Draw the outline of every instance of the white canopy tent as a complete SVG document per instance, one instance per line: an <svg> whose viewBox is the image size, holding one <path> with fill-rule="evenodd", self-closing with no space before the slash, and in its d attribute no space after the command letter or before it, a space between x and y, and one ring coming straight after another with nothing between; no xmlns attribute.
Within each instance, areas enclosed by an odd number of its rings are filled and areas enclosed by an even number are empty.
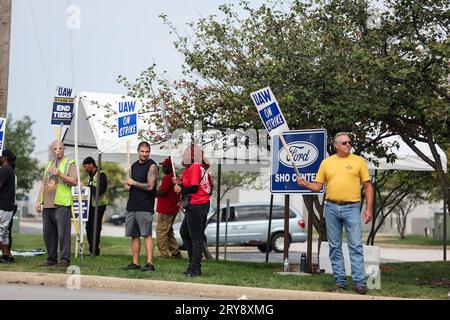
<svg viewBox="0 0 450 320"><path fill-rule="evenodd" d="M375 164L373 155L363 154L366 159L369 159L368 164L369 169L378 170L389 170L424 171L435 171L432 167L418 156L401 138L400 136L393 136L382 139L383 145L390 146L390 152L395 153L397 158L394 163L388 163L385 158L374 158L379 164ZM434 160L428 144L423 142L415 141L415 145L430 159ZM447 172L447 158L445 153L437 144L436 147L441 159L444 171ZM398 148L392 145L398 142Z"/></svg>
<svg viewBox="0 0 450 320"><path fill-rule="evenodd" d="M122 95L90 92L82 92L79 94L78 135L79 162L89 155L96 158L98 153L102 154L103 161L109 161L125 163L126 151L126 140L118 138L117 129L114 128L116 120L111 112L120 100L137 100L140 107L144 101ZM270 155L266 149L254 147L248 148L244 146L224 148L233 137L222 137L204 146L204 151L207 158L214 164L220 160L223 170L250 171L260 171L261 167L269 168ZM176 144L172 147L174 162L180 166L182 150L189 144L191 134L187 131L180 130L176 140ZM170 155L168 142L159 142L152 145L151 158L158 163ZM63 141L66 146L66 155L74 158L75 134L75 122L63 134ZM139 125L139 130L145 130L156 135L162 135L161 131L152 123ZM137 148L139 141L137 137L130 139L130 148L132 159L137 160ZM210 137L204 139L213 140L214 133L210 132ZM141 121L144 116L140 115Z"/></svg>

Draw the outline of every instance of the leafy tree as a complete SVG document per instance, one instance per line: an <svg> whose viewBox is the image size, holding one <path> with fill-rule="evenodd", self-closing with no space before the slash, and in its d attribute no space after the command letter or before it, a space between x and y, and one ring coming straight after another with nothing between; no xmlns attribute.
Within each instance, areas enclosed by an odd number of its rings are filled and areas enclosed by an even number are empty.
<svg viewBox="0 0 450 320"><path fill-rule="evenodd" d="M430 172L404 171L382 171L377 178L376 199L376 205L372 227L367 239L367 244L373 245L376 234L380 229L389 215L395 212L398 213L397 219L399 231L403 239L406 223L406 219L409 213L419 204L433 199L433 192L436 188L435 180Z"/></svg>
<svg viewBox="0 0 450 320"><path fill-rule="evenodd" d="M221 192L220 199L223 200L226 194L230 191L237 188L248 188L253 186L257 187L256 180L260 174L252 172L243 172L231 171L229 172L223 172L221 179Z"/></svg>
<svg viewBox="0 0 450 320"><path fill-rule="evenodd" d="M127 195L123 188L123 184L125 179L126 172L120 164L113 162L102 162L101 165L103 170L107 176L108 187L107 188L107 194L110 200L110 206L115 207L116 200L123 198ZM89 180L88 174L81 168L81 179L85 185Z"/></svg>
<svg viewBox="0 0 450 320"><path fill-rule="evenodd" d="M5 147L11 150L16 156L16 162L15 173L17 177L17 195L24 195L30 190L31 190L35 181L41 178L41 171L38 165L37 159L31 157L35 146L34 142L35 138L32 132L32 126L35 122L28 116L24 116L22 119L14 121L12 115L8 115L5 140Z"/></svg>
<svg viewBox="0 0 450 320"><path fill-rule="evenodd" d="M448 143L448 123L449 103L447 77L449 73L448 4L442 0L390 0L384 2L385 10L376 17L377 23L372 23L374 8L365 0L345 1L332 0L303 2L295 1L272 1L253 9L248 1L238 2L243 14L238 14L232 3L219 6L221 17L209 16L190 24L192 34L183 37L165 16L161 16L176 38L174 45L185 57L184 78L175 82L155 73L155 64L145 70L134 83L121 76L118 81L125 85L132 96L150 98L154 106L163 98L172 128L192 129L195 120L201 120L203 128L234 129L262 128L262 124L249 96L251 91L270 85L282 108L291 129L325 127L331 137L340 130L353 132L355 153L365 152L394 161L394 151L378 142L384 137L398 133L413 150L436 170L436 177L449 202L449 180L443 169L434 145ZM309 211L314 212L313 223L320 234L320 239L326 239L322 204L316 196L303 197ZM433 154L433 159L428 159L414 146L413 139L428 143ZM149 117L161 123L156 109L149 107Z"/></svg>

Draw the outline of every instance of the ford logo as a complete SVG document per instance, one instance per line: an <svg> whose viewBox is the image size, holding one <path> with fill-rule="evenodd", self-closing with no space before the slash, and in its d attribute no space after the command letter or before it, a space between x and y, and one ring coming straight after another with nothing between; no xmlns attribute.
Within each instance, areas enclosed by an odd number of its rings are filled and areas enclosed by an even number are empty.
<svg viewBox="0 0 450 320"><path fill-rule="evenodd" d="M292 154L293 160L297 168L303 168L308 166L315 162L319 156L319 152L316 146L308 142L302 142L296 141L298 142L292 142L288 144L288 148L291 154ZM286 152L286 148L283 147L279 152L279 158L282 164L288 167L294 168L293 167L290 161L288 153Z"/></svg>

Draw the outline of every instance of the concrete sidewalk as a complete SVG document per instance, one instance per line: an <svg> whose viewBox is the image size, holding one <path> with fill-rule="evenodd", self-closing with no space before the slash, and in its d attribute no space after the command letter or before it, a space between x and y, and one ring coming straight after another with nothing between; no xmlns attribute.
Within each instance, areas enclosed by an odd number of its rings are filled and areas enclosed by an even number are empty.
<svg viewBox="0 0 450 320"><path fill-rule="evenodd" d="M193 297L219 299L239 299L262 300L390 300L398 298L353 294L287 290L246 287L196 283L154 280L131 279L95 276L81 275L79 279L80 287L84 289L106 289L112 291L123 291L137 293L168 294L175 295L183 295ZM0 271L0 283L10 283L64 287L73 286L77 284L76 276L69 274L61 274L17 272Z"/></svg>

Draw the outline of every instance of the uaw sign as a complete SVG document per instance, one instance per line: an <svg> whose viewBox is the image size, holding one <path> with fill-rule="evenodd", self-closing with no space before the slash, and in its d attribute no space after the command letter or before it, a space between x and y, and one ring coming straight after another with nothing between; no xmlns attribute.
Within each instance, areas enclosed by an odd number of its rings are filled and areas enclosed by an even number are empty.
<svg viewBox="0 0 450 320"><path fill-rule="evenodd" d="M81 191L82 213L82 221L88 221L89 214L90 198L90 188L88 187L81 187ZM79 202L78 191L78 187L72 187L72 191L73 207L76 218L78 219L79 215Z"/></svg>
<svg viewBox="0 0 450 320"><path fill-rule="evenodd" d="M302 177L311 182L315 180L320 164L324 159L326 155L326 144L327 134L325 129L313 129L309 130L295 130L282 133L294 162ZM319 193L315 193L304 187L299 186L296 181L297 176L288 153L280 140L279 136L272 137L271 158L271 174L270 189L272 193L283 193L288 194L292 193L311 194L320 194L324 192L323 188Z"/></svg>
<svg viewBox="0 0 450 320"><path fill-rule="evenodd" d="M3 150L4 144L5 135L6 127L6 118L1 118L0 116L0 155L1 155Z"/></svg>
<svg viewBox="0 0 450 320"><path fill-rule="evenodd" d="M251 93L251 97L256 107L265 127L267 131L271 137L278 134L289 130L288 126L275 97L270 88L271 87L267 87Z"/></svg>
<svg viewBox="0 0 450 320"><path fill-rule="evenodd" d="M130 138L130 137L138 134L137 119L137 109L136 107L137 101L133 100L134 101L118 101L118 137L123 138L125 137Z"/></svg>
<svg viewBox="0 0 450 320"><path fill-rule="evenodd" d="M56 90L56 94L53 101L53 105L51 121L51 126L70 126L72 118L74 113L75 93L73 89L60 86Z"/></svg>

